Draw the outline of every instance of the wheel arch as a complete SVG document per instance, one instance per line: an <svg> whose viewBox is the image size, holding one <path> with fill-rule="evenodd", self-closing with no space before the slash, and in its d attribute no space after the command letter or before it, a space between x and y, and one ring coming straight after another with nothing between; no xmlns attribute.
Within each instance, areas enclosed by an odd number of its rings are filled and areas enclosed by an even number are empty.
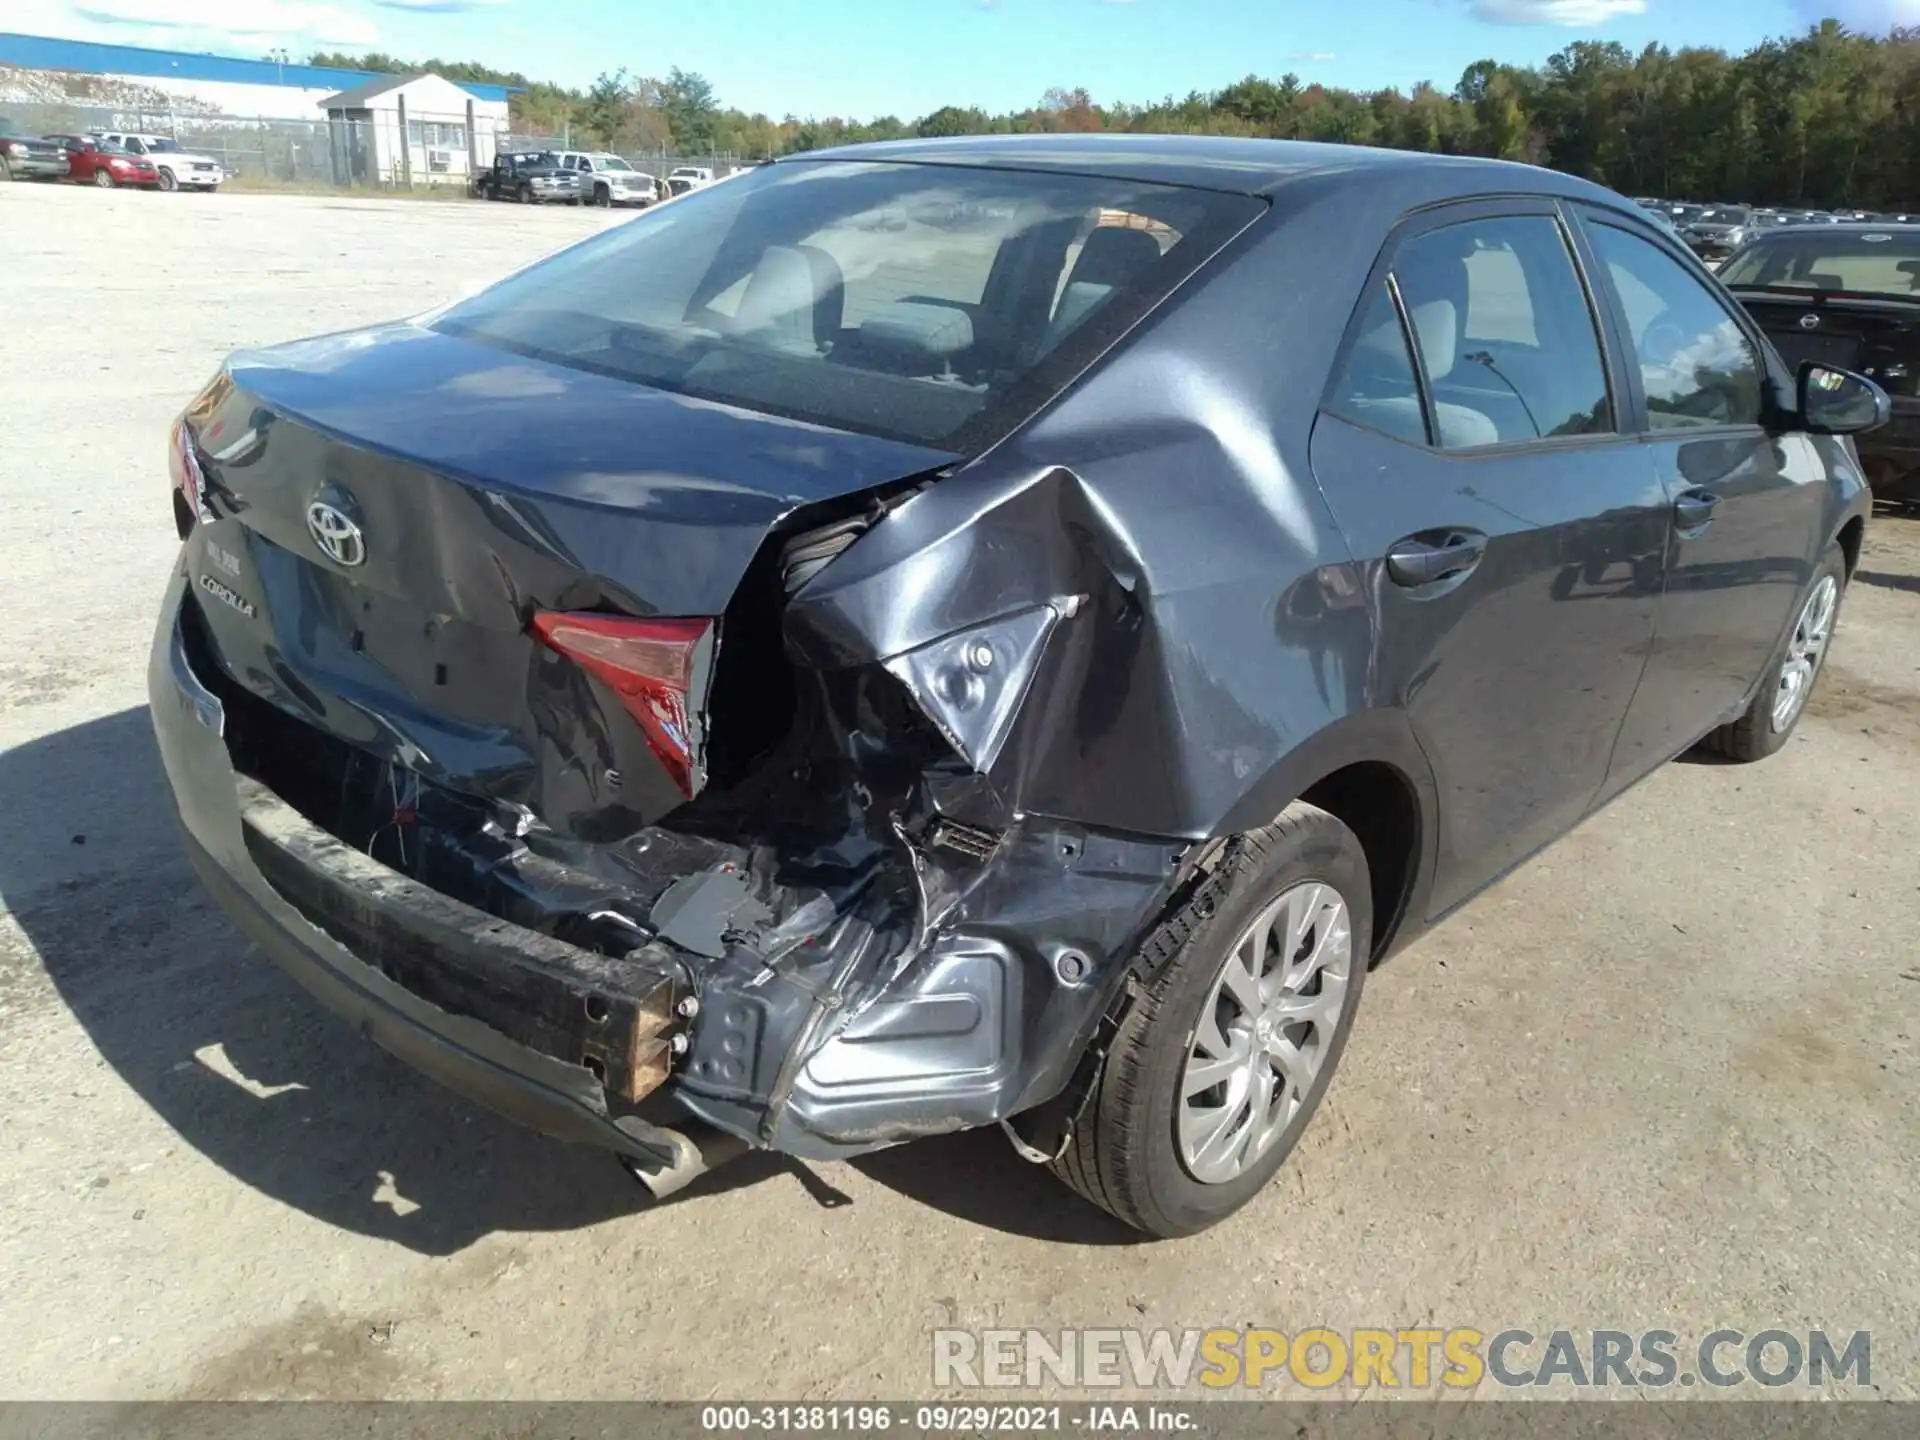
<svg viewBox="0 0 1920 1440"><path fill-rule="evenodd" d="M1327 727L1296 746L1242 797L1217 830L1219 836L1237 834L1273 822L1292 802L1305 801L1333 814L1353 830L1367 856L1373 891L1374 929L1371 960L1376 965L1423 930L1424 896L1430 887L1438 833L1438 794L1431 768L1404 712L1391 709L1361 711Z"/></svg>
<svg viewBox="0 0 1920 1440"><path fill-rule="evenodd" d="M1863 546L1865 523L1865 514L1854 514L1841 526L1835 538L1842 550L1845 561L1847 578L1850 580L1858 566Z"/></svg>

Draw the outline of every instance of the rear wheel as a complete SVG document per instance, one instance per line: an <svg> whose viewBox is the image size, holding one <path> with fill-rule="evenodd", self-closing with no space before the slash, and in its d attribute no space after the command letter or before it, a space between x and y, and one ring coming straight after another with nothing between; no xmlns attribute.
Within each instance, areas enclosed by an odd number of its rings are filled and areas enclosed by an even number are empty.
<svg viewBox="0 0 1920 1440"><path fill-rule="evenodd" d="M177 190L179 186L176 176L171 169L163 167L159 170L159 188L164 191L172 192Z"/></svg>
<svg viewBox="0 0 1920 1440"><path fill-rule="evenodd" d="M1707 741L1708 746L1736 762L1747 763L1771 756L1787 743L1803 714L1822 668L1843 599L1847 578L1844 555L1837 544L1830 547L1817 568L1782 652L1766 675L1747 711L1737 720L1712 733Z"/></svg>
<svg viewBox="0 0 1920 1440"><path fill-rule="evenodd" d="M1158 1236L1187 1235L1209 1227L1241 1208L1270 1181L1301 1136L1332 1077L1358 1007L1371 948L1371 890L1365 853L1345 823L1316 807L1296 802L1275 824L1231 842L1209 882L1146 942L1147 955L1166 955L1147 991L1136 998L1110 1049L1094 1096L1053 1169L1075 1191L1129 1224Z"/></svg>
<svg viewBox="0 0 1920 1440"><path fill-rule="evenodd" d="M104 168L94 170L93 177L93 183L100 188L114 188L116 183L110 172Z"/></svg>

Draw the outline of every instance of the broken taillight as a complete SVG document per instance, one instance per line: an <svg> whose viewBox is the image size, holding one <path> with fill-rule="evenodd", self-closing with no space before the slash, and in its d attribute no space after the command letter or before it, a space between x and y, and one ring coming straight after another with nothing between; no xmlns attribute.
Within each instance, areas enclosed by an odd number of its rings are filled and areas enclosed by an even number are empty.
<svg viewBox="0 0 1920 1440"><path fill-rule="evenodd" d="M178 500L175 506L176 526L183 541L196 520L209 520L213 518L206 505L204 476L195 453L193 438L184 416L175 422L170 435L168 454L170 479Z"/></svg>
<svg viewBox="0 0 1920 1440"><path fill-rule="evenodd" d="M689 798L699 789L697 739L689 720L689 707L698 708L693 693L703 645L713 625L708 619L640 619L586 613L542 612L533 616L532 629L545 644L570 658L610 687L639 725L646 740L682 794Z"/></svg>

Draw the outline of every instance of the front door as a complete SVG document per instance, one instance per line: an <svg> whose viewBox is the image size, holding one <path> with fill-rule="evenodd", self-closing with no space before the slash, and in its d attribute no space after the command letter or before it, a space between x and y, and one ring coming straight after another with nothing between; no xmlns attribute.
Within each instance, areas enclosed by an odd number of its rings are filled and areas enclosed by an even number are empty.
<svg viewBox="0 0 1920 1440"><path fill-rule="evenodd" d="M1438 851L1431 915L1449 909L1579 821L1598 791L1652 642L1669 506L1632 437L1619 433L1613 378L1570 232L1550 203L1518 202L1444 209L1403 232L1390 247L1349 337L1312 446L1313 469L1356 556L1368 566L1377 612L1374 703L1405 710L1439 782Z"/></svg>
<svg viewBox="0 0 1920 1440"><path fill-rule="evenodd" d="M1815 562L1827 487L1825 467L1808 436L1764 429L1768 376L1760 349L1731 306L1683 261L1651 237L1590 215L1584 224L1632 358L1629 383L1636 395L1648 464L1671 505L1667 578L1652 656L1625 726L1604 794L1616 793L1742 710L1773 658Z"/></svg>

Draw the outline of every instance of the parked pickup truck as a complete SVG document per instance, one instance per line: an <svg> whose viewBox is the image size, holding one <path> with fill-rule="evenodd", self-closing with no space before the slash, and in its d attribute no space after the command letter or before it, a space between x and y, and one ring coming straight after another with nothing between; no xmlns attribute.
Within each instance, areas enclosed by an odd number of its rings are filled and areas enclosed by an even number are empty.
<svg viewBox="0 0 1920 1440"><path fill-rule="evenodd" d="M643 207L653 204L662 197L655 176L635 169L626 159L609 152L579 152L565 151L558 154L560 164L580 174L583 200L601 207L628 205Z"/></svg>
<svg viewBox="0 0 1920 1440"><path fill-rule="evenodd" d="M22 179L58 179L67 177L69 167L68 156L63 146L52 140L20 134L10 120L0 116L0 182Z"/></svg>
<svg viewBox="0 0 1920 1440"><path fill-rule="evenodd" d="M575 205L579 204L582 196L582 176L575 170L562 164L556 151L510 153L497 156L493 165L476 177L474 184L475 194L491 200L508 200L532 204L560 201Z"/></svg>
<svg viewBox="0 0 1920 1440"><path fill-rule="evenodd" d="M670 195L675 196L684 194L713 184L716 178L714 170L710 167L682 166L674 169L669 173L666 183Z"/></svg>
<svg viewBox="0 0 1920 1440"><path fill-rule="evenodd" d="M146 156L155 164L161 190L195 189L213 193L227 177L222 164L211 155L186 150L172 137L154 134L90 131L93 137L121 147L133 154Z"/></svg>

